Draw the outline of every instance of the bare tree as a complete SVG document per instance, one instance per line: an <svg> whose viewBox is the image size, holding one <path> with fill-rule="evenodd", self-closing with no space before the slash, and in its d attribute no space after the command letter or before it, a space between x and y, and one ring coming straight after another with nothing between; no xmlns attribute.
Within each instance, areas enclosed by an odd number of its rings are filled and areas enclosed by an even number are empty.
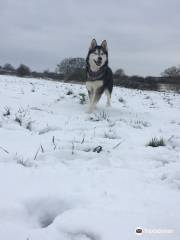
<svg viewBox="0 0 180 240"><path fill-rule="evenodd" d="M75 71L79 69L84 69L86 64L86 62L84 58L80 58L79 57L75 58L66 58L61 61L60 64L57 65L56 72L62 74L67 75L74 72Z"/></svg>
<svg viewBox="0 0 180 240"><path fill-rule="evenodd" d="M16 72L17 70L17 75L22 77L25 76L29 76L31 73L31 71L29 67L23 64L22 64L17 68Z"/></svg>
<svg viewBox="0 0 180 240"><path fill-rule="evenodd" d="M161 74L162 77L176 77L180 76L180 65L179 67L173 66L171 67L170 67L164 70Z"/></svg>
<svg viewBox="0 0 180 240"><path fill-rule="evenodd" d="M114 74L119 77L123 76L127 76L126 75L123 69L119 68L121 69L117 69Z"/></svg>
<svg viewBox="0 0 180 240"><path fill-rule="evenodd" d="M4 64L3 68L4 70L12 72L16 70L15 69L11 64L7 63L5 64Z"/></svg>

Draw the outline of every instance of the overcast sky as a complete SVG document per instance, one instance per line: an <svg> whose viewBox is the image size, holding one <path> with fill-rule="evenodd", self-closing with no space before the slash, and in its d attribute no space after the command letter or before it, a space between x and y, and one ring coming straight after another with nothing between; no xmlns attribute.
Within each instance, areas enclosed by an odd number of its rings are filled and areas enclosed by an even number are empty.
<svg viewBox="0 0 180 240"><path fill-rule="evenodd" d="M12 63L15 67L22 63L26 64L34 70L43 70L47 69L54 70L57 64L65 57L86 57L87 51L92 38L96 38L99 43L104 39L108 41L109 55L109 64L113 70L119 68L123 68L127 74L150 75L158 75L167 67L180 64L180 0L111 0L107 1L103 0L6 0L0 0L0 66L7 62Z"/></svg>

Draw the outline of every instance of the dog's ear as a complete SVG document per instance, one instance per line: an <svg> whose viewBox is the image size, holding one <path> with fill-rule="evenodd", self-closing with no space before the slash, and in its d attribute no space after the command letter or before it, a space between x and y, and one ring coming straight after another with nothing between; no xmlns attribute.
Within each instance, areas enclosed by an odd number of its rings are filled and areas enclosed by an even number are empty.
<svg viewBox="0 0 180 240"><path fill-rule="evenodd" d="M97 43L95 39L94 38L91 42L91 44L89 50L91 50L95 49L95 48L97 45Z"/></svg>
<svg viewBox="0 0 180 240"><path fill-rule="evenodd" d="M107 45L107 41L105 40L103 40L101 44L102 48L107 52L108 50Z"/></svg>

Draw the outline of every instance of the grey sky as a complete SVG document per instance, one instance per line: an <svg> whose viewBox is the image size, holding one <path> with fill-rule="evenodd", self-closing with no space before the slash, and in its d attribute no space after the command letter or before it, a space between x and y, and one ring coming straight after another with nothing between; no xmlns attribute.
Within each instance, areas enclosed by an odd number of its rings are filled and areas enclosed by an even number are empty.
<svg viewBox="0 0 180 240"><path fill-rule="evenodd" d="M47 69L54 70L57 64L65 57L86 57L87 51L91 40L94 36L99 43L105 38L108 43L110 62L111 69L123 68L127 74L152 75L158 75L167 67L180 64L180 0L111 0L107 1L99 0L41 0L0 0L0 65L9 62L16 66L22 63L26 64L34 70L43 70Z"/></svg>

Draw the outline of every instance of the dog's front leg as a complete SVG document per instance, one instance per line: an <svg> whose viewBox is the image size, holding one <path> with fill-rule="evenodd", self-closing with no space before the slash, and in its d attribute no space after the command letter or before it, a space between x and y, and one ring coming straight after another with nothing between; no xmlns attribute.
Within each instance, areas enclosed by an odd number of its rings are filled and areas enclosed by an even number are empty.
<svg viewBox="0 0 180 240"><path fill-rule="evenodd" d="M92 113L92 106L93 94L93 90L91 89L92 90L88 90L89 101L88 108L86 112L88 113Z"/></svg>
<svg viewBox="0 0 180 240"><path fill-rule="evenodd" d="M101 96L100 92L98 91L100 90L95 90L97 91L93 91L93 93L91 97L92 97L90 103L89 108L87 112L90 113L92 113L94 109L95 109L98 102Z"/></svg>
<svg viewBox="0 0 180 240"><path fill-rule="evenodd" d="M105 90L105 93L107 97L107 101L106 106L109 107L111 106L111 95L109 91L107 90Z"/></svg>
<svg viewBox="0 0 180 240"><path fill-rule="evenodd" d="M92 100L92 94L93 92L89 90L88 89L89 102L90 104Z"/></svg>
<svg viewBox="0 0 180 240"><path fill-rule="evenodd" d="M94 109L92 98L91 99L89 102L89 105L87 111L85 112L89 113L92 113Z"/></svg>
<svg viewBox="0 0 180 240"><path fill-rule="evenodd" d="M87 113L92 113L95 107L95 98L96 94L94 90L92 91L90 91L89 96L89 104L88 108Z"/></svg>

